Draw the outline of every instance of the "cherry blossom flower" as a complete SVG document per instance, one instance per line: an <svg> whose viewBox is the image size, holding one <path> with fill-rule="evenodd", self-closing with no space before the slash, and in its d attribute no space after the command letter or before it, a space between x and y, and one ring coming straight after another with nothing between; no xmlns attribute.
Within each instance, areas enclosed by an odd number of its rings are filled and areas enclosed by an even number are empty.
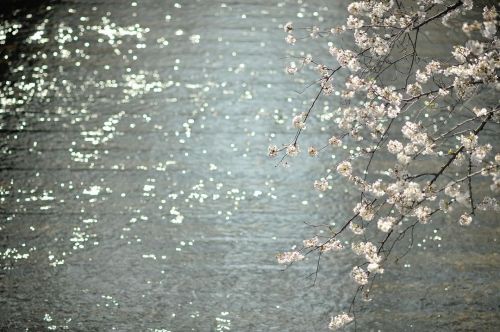
<svg viewBox="0 0 500 332"><path fill-rule="evenodd" d="M302 260L306 257L302 254L297 251L290 251L292 252L287 252L281 253L277 255L277 259L279 264L288 264Z"/></svg>
<svg viewBox="0 0 500 332"><path fill-rule="evenodd" d="M292 122L293 126L298 129L304 129L305 127L305 121L304 123L306 113L300 113L300 114L293 117Z"/></svg>
<svg viewBox="0 0 500 332"><path fill-rule="evenodd" d="M286 151L287 155L293 157L297 156L300 151L298 145L294 144L291 144L287 146Z"/></svg>
<svg viewBox="0 0 500 332"><path fill-rule="evenodd" d="M358 213L363 220L368 221L372 220L375 212L370 204L369 204L365 202L361 203L358 203L353 210L353 212Z"/></svg>
<svg viewBox="0 0 500 332"><path fill-rule="evenodd" d="M318 151L315 147L311 146L308 148L308 152L309 156L314 157L316 157L318 155Z"/></svg>
<svg viewBox="0 0 500 332"><path fill-rule="evenodd" d="M396 140L390 140L387 145L388 151L393 154L396 154L400 152L403 148L403 144L400 142Z"/></svg>
<svg viewBox="0 0 500 332"><path fill-rule="evenodd" d="M295 36L291 34L288 34L285 39L286 42L291 45L295 45L295 44L297 40Z"/></svg>
<svg viewBox="0 0 500 332"><path fill-rule="evenodd" d="M396 221L394 217L387 216L387 217L380 218L377 223L377 227L383 232L387 233L392 228Z"/></svg>
<svg viewBox="0 0 500 332"><path fill-rule="evenodd" d="M352 271L351 270L351 275L355 282L360 285L366 285L368 282L368 274L366 271L359 267L354 267Z"/></svg>
<svg viewBox="0 0 500 332"><path fill-rule="evenodd" d="M341 328L354 320L354 317L345 313L341 313L341 314L331 318L331 320L328 326L330 330L336 330Z"/></svg>
<svg viewBox="0 0 500 332"><path fill-rule="evenodd" d="M474 149L477 145L478 141L478 137L474 134L472 133L468 133L470 134L466 136L462 135L460 136L460 140L461 144L465 147L466 150L470 151Z"/></svg>
<svg viewBox="0 0 500 332"><path fill-rule="evenodd" d="M348 161L342 161L337 167L337 172L341 175L346 177L351 175L352 171L352 167L350 162Z"/></svg>
<svg viewBox="0 0 500 332"><path fill-rule="evenodd" d="M329 144L333 146L338 147L342 145L342 143L341 139L338 138L334 136L332 136L328 141Z"/></svg>
<svg viewBox="0 0 500 332"><path fill-rule="evenodd" d="M291 75L295 74L298 70L297 66L296 66L295 62L290 62L290 64L285 68L287 69L285 69L287 73Z"/></svg>
<svg viewBox="0 0 500 332"><path fill-rule="evenodd" d="M328 181L324 178L319 179L321 180L316 180L314 183L314 188L318 190L323 192L327 190L328 188Z"/></svg>
<svg viewBox="0 0 500 332"><path fill-rule="evenodd" d="M315 238L308 239L303 241L303 244L305 248L309 248L318 246L319 244L319 240L317 236L313 237Z"/></svg>
<svg viewBox="0 0 500 332"><path fill-rule="evenodd" d="M355 223L351 222L349 225L349 229L355 234L358 235L362 235L364 233L365 229L361 226Z"/></svg>
<svg viewBox="0 0 500 332"><path fill-rule="evenodd" d="M339 240L334 240L326 243L321 246L321 251L323 252L334 251L338 251L344 249L344 247Z"/></svg>
<svg viewBox="0 0 500 332"><path fill-rule="evenodd" d="M384 271L384 269L377 263L369 263L367 267L367 271L371 273L378 273L382 274Z"/></svg>
<svg viewBox="0 0 500 332"><path fill-rule="evenodd" d="M420 206L416 208L414 213L420 223L425 224L427 224L428 223L430 219L431 209L427 206Z"/></svg>
<svg viewBox="0 0 500 332"><path fill-rule="evenodd" d="M270 145L268 148L268 156L271 157L275 157L277 156L279 151L277 146L275 145Z"/></svg>
<svg viewBox="0 0 500 332"><path fill-rule="evenodd" d="M472 218L469 214L465 213L461 215L459 219L459 224L463 226L467 226L471 224L472 222Z"/></svg>

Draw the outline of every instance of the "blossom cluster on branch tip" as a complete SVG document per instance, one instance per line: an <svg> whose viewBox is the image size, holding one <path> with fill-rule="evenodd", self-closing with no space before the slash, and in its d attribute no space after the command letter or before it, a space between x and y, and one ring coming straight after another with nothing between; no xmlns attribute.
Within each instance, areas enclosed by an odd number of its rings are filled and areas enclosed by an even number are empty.
<svg viewBox="0 0 500 332"><path fill-rule="evenodd" d="M321 180L316 180L314 183L314 188L320 191L326 191L328 188L328 181L324 178L319 179Z"/></svg>
<svg viewBox="0 0 500 332"><path fill-rule="evenodd" d="M333 330L336 330L341 328L354 320L354 317L344 312L344 313L341 314L331 318L331 320L329 324L329 328Z"/></svg>
<svg viewBox="0 0 500 332"><path fill-rule="evenodd" d="M496 96L500 90L500 42L497 36L499 21L495 4L478 9L479 20L470 20L468 14L475 9L473 0L366 0L349 3L345 23L339 26L296 28L292 22L284 24L285 41L296 49L306 40L321 41L328 38L328 51L323 55L301 53L286 65L286 73L296 75L310 69L317 77L318 94L307 111L291 115L293 128L297 131L292 141L279 148L272 143L267 151L270 157L282 156L281 163L287 158L300 156L299 141L308 121L314 117L316 100L334 95L340 107L332 112L331 133L307 149L307 154L320 160L323 155L336 154L341 156L339 163L329 163L326 173L313 182L313 188L323 194L337 187L337 182L344 181L360 193L359 200L352 205L353 215L335 228L329 225L319 240L318 235L303 241L303 249L278 255L278 262L287 264L305 259L309 254L342 249L341 235L352 235L351 250L362 264L354 264L350 274L357 288L349 312L332 317L329 327L336 330L354 320L355 301L358 293L368 293L376 276L386 270L392 250L424 225L435 222L439 213L455 220L457 227L474 225L481 211L500 212L496 196L500 191L500 152L496 140L500 123L500 105ZM441 28L463 34L464 43L441 45L447 53L432 57L421 55L423 37L435 23L442 23ZM347 45L341 41L350 38L352 45ZM320 64L318 59L329 59Z"/></svg>
<svg viewBox="0 0 500 332"><path fill-rule="evenodd" d="M295 128L300 129L305 129L305 121L306 113L302 113L293 117L292 123Z"/></svg>
<svg viewBox="0 0 500 332"><path fill-rule="evenodd" d="M299 261L304 259L304 255L300 253L297 251L293 251L291 252L287 252L281 253L277 255L277 259L280 264L288 264Z"/></svg>

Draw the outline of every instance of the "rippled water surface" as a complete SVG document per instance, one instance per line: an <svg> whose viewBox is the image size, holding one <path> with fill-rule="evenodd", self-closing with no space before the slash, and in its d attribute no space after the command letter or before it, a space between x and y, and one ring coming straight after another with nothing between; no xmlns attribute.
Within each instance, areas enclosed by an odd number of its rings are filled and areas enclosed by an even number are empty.
<svg viewBox="0 0 500 332"><path fill-rule="evenodd" d="M290 168L278 168L265 156L268 143L284 141L293 133L288 126L291 115L307 106L314 90L296 94L307 82L298 83L283 75L286 51L281 25L291 19L305 25L342 21L344 5L331 1L311 1L307 4L291 1L201 1L118 0L24 1L4 0L0 22L0 330L141 331L324 331L331 314L345 309L355 289L347 275L351 268L348 253L324 258L316 288L306 276L316 268L314 260L282 271L274 256L315 231L303 223L334 223L348 212L343 187L324 197L312 191L311 183L332 159L309 160L305 157ZM494 330L499 323L499 288L498 226L493 217L485 219L470 232L460 232L450 221L440 220L416 239L414 251L381 279L374 302L364 308L358 323L359 330L414 331ZM308 135L328 136L328 114L336 105L335 99L324 100L318 105L317 126Z"/></svg>

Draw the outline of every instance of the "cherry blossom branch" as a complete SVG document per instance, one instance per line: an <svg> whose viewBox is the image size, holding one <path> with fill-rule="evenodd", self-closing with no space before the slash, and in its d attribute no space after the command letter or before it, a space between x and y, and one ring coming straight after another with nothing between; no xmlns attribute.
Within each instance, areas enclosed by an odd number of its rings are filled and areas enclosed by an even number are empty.
<svg viewBox="0 0 500 332"><path fill-rule="evenodd" d="M500 188L499 155L491 144L484 144L492 127L486 124L498 122L498 106L492 107L490 100L479 100L484 92L492 91L498 83L498 52L494 35L498 25L496 7L484 7L482 23L463 24L463 31L467 33L478 31L482 37L472 39L463 45L453 46L450 60L427 60L419 55L420 46L425 38L423 26L442 18L444 26L452 16L472 9L469 1L455 1L450 6L397 1L391 2L358 1L349 5L347 27L332 28L332 34L352 31L357 49L330 47L329 51L340 65L333 69L313 61L311 56L305 56L300 70L304 69L306 62L315 64L320 75L318 92L307 110L291 120L297 130L290 144L280 149L270 145L269 152L272 157L287 149L279 163L283 162L286 157L298 155L298 140L321 95L330 96L333 92L333 75L341 70L349 71L344 90L339 91L343 101L335 120L345 141L333 135L327 142L334 147L350 144L352 148L344 159L333 164L338 175L331 174L332 165L328 167L326 176L314 182L314 188L322 192L330 189L329 181L343 179L361 193L360 201L353 209L354 214L337 226L324 224L311 226L328 228L327 236L317 231L314 237L303 241L303 248L285 253L277 259L280 263L291 264L313 253L317 253L315 270L309 276L316 285L323 253L343 248L340 237L349 228L356 240L350 241L353 253L366 259L363 264L354 266L351 272L352 280L358 285L348 310L332 318L328 328L338 329L353 321L356 329L356 298L365 290L369 292L377 276L387 267L394 248L404 239L411 236L405 252L396 257L396 263L412 249L416 225L429 223L434 213L447 212L451 203L460 202L461 215L457 223L463 226L469 225L477 209L498 209L494 198L484 196L482 200L474 185L475 177L481 174L492 178L492 192ZM357 174L351 163L365 157L367 161L362 174ZM307 30L312 38L325 36L329 33L315 26ZM309 156L315 156L329 145L320 148L308 147ZM435 158L442 161L436 168L433 163L426 164L424 158ZM291 64L288 71L291 75L297 72L295 64ZM379 160L382 167L374 172L374 160ZM293 30L291 23L284 26L287 33ZM389 154L379 158L384 146ZM460 140L460 144L457 149L452 139ZM295 38L288 34L287 41L295 42ZM379 174L380 178L372 180L372 174ZM442 121L441 115L447 116L449 120ZM453 149L444 155L450 145ZM467 181L466 187L458 184ZM481 109L469 105L481 105Z"/></svg>
<svg viewBox="0 0 500 332"><path fill-rule="evenodd" d="M456 9L462 5L463 5L463 1L461 0L454 3L455 4L449 6L444 10L429 18L416 25L417 26L412 27L412 30L415 30L431 22L444 16L450 12Z"/></svg>
<svg viewBox="0 0 500 332"><path fill-rule="evenodd" d="M473 197L472 186L472 177L470 177L470 176L472 169L472 160L470 155L469 153L468 160L468 177L469 175L468 182L469 197L471 209L471 215L473 215L475 214L475 210Z"/></svg>
<svg viewBox="0 0 500 332"><path fill-rule="evenodd" d="M463 146L462 144L459 149L453 153L452 154L451 158L446 162L436 174L433 179L429 182L428 187L431 187L432 185L437 179L449 166L457 157L459 153L463 151L465 148L464 144ZM476 135L481 131L491 118L492 117L492 113L490 113L477 129L474 130L474 134Z"/></svg>
<svg viewBox="0 0 500 332"><path fill-rule="evenodd" d="M497 108L495 109L487 112L487 113L479 115L476 116L465 120L459 123L449 130L436 138L431 138L433 142L436 142L444 138L447 138L449 134L450 135L457 129L470 122L476 121L476 120L481 118L487 115L496 113L500 111L500 109ZM456 133L458 134L453 134L453 136L455 136L460 133Z"/></svg>

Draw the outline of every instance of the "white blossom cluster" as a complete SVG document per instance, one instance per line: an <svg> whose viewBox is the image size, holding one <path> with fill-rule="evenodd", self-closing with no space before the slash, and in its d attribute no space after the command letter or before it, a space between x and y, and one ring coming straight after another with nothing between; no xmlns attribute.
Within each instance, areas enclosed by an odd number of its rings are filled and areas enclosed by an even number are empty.
<svg viewBox="0 0 500 332"><path fill-rule="evenodd" d="M302 254L297 251L293 251L289 252L286 252L278 254L277 257L278 263L283 264L288 264L299 261L304 259L304 255Z"/></svg>
<svg viewBox="0 0 500 332"><path fill-rule="evenodd" d="M354 320L354 317L344 312L344 313L341 314L331 318L331 320L329 324L329 328L332 330L336 330L341 328Z"/></svg>
<svg viewBox="0 0 500 332"><path fill-rule="evenodd" d="M338 251L344 249L344 246L341 244L339 240L328 240L328 241L324 243L320 243L320 239L316 236L312 238L304 240L303 243L304 248L317 248L322 252L334 251Z"/></svg>

